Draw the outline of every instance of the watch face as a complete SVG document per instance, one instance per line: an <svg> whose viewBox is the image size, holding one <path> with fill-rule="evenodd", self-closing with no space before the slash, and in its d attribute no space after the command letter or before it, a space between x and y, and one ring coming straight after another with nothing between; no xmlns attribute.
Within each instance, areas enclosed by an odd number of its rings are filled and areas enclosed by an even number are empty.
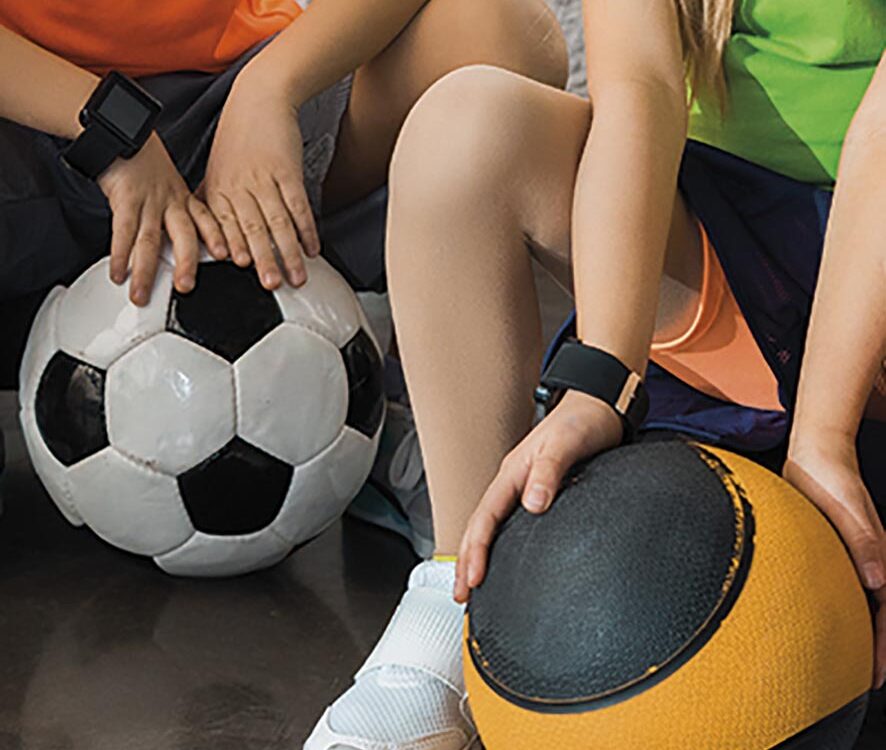
<svg viewBox="0 0 886 750"><path fill-rule="evenodd" d="M111 123L129 140L133 141L150 118L151 112L137 99L122 87L117 86L111 89L104 100L98 106L96 113L107 122Z"/></svg>
<svg viewBox="0 0 886 750"><path fill-rule="evenodd" d="M161 105L133 82L119 73L111 72L95 93L87 108L89 117L99 122L114 132L131 147L140 147L148 137L156 116L161 111Z"/></svg>

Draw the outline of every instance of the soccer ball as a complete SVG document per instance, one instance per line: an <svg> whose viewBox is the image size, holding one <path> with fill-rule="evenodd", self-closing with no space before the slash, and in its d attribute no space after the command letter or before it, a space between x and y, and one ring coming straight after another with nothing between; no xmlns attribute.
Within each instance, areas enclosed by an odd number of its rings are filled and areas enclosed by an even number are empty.
<svg viewBox="0 0 886 750"><path fill-rule="evenodd" d="M254 269L242 269L229 262L201 261L195 290L185 296L174 290L168 253L161 262L150 305L140 309L128 302L126 287L108 281L108 259L100 260L67 289L55 287L39 310L25 351L20 380L21 421L32 464L53 500L71 524L85 524L103 539L124 550L152 557L163 570L178 575L217 576L244 573L274 564L335 521L366 480L375 456L385 410L381 355L353 290L323 259L306 259L308 282L299 289L285 286L272 293L260 288Z"/></svg>

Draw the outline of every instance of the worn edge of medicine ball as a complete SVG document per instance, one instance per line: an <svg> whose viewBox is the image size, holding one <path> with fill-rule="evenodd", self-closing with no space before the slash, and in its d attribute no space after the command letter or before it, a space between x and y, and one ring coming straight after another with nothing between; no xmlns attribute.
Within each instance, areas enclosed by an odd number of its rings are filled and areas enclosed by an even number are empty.
<svg viewBox="0 0 886 750"><path fill-rule="evenodd" d="M685 443L719 478L732 502L735 515L736 538L729 570L723 582L722 594L717 604L699 628L685 644L661 664L636 679L602 693L565 700L553 700L524 695L513 690L495 678L490 672L480 644L468 627L467 647L474 669L488 687L500 697L521 708L539 713L554 714L584 713L605 708L628 700L660 683L675 673L692 659L713 637L732 610L742 591L749 574L753 558L756 526L753 510L745 491L730 468L716 455L697 443ZM588 462L584 462L568 473L566 481L577 481Z"/></svg>

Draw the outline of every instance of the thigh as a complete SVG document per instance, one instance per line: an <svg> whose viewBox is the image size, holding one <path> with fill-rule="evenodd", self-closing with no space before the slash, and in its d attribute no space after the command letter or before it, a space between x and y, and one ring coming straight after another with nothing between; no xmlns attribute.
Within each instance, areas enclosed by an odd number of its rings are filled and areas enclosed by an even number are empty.
<svg viewBox="0 0 886 750"><path fill-rule="evenodd" d="M40 140L48 137L33 130L7 120L0 119L0 207L17 201L52 195L54 190L52 176L40 147Z"/></svg>
<svg viewBox="0 0 886 750"><path fill-rule="evenodd" d="M481 63L495 65L559 86L566 84L567 51L555 17L543 0L430 0L408 26L385 50L357 70L347 111L342 122L334 159L324 187L324 204L333 211L367 194L385 182L389 163L399 131L410 109L430 86L448 73L464 66Z"/></svg>
<svg viewBox="0 0 886 750"><path fill-rule="evenodd" d="M56 164L58 149L54 141L45 135L5 120L0 120L0 301L12 300L53 285L78 273L95 257L80 242L79 227L82 203L68 205L60 195L59 177L61 170Z"/></svg>

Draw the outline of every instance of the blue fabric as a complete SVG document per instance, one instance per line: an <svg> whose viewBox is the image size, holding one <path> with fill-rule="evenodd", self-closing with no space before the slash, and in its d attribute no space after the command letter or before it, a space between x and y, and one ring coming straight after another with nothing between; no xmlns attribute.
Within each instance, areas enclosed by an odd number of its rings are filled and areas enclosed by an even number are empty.
<svg viewBox="0 0 886 750"><path fill-rule="evenodd" d="M789 431L812 300L822 255L824 236L831 206L832 192L775 173L705 144L689 141L684 153L679 180L680 190L709 235L737 302L762 353L779 383L779 395L784 411L754 409L713 398L691 387L655 363L649 364L646 381L651 407L643 429L673 430L741 452L767 451L784 443ZM866 422L860 434L861 459L886 449L886 426ZM886 468L872 460L863 462L864 475L879 502L886 504ZM550 346L546 362L563 338L574 331L574 312Z"/></svg>

